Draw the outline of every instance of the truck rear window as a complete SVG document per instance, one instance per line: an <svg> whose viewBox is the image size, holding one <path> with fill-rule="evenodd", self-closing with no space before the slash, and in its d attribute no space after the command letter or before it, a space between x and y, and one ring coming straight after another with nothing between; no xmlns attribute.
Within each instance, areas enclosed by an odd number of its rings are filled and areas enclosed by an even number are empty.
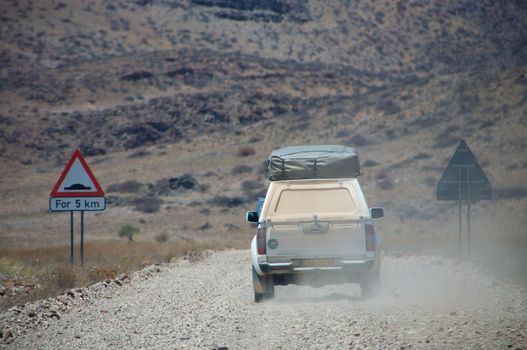
<svg viewBox="0 0 527 350"><path fill-rule="evenodd" d="M355 204L348 189L344 188L335 188L331 189L314 189L284 190L280 193L280 197L276 203L275 210L275 214L305 214L328 213L345 213L354 212L356 208Z"/></svg>

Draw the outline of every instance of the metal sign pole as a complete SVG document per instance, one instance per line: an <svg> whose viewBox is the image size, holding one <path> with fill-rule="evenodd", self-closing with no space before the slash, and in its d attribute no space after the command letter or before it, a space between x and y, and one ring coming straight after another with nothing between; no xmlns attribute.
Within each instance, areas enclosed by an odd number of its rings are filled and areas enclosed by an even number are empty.
<svg viewBox="0 0 527 350"><path fill-rule="evenodd" d="M462 242L462 201L460 198L459 203L459 255L461 256L463 255Z"/></svg>
<svg viewBox="0 0 527 350"><path fill-rule="evenodd" d="M461 167L458 167L458 190L459 210L459 252L460 258L463 254L462 243L462 209L461 188Z"/></svg>
<svg viewBox="0 0 527 350"><path fill-rule="evenodd" d="M73 211L70 211L70 263L73 264L74 262L74 216Z"/></svg>
<svg viewBox="0 0 527 350"><path fill-rule="evenodd" d="M471 167L467 166L467 215L467 238L468 256L470 259L471 251L471 247L470 228L470 180L469 182L470 176L470 168Z"/></svg>
<svg viewBox="0 0 527 350"><path fill-rule="evenodd" d="M467 200L467 229L468 247L468 256L470 259L471 251L471 246L470 227L470 200Z"/></svg>
<svg viewBox="0 0 527 350"><path fill-rule="evenodd" d="M81 215L80 227L81 237L80 246L80 250L81 266L83 266L84 258L84 235L84 211L80 211Z"/></svg>

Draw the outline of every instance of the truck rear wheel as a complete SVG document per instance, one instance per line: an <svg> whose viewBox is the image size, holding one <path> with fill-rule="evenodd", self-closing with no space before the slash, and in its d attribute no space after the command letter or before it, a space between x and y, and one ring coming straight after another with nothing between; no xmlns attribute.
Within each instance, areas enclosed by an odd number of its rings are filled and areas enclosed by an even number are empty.
<svg viewBox="0 0 527 350"><path fill-rule="evenodd" d="M269 276L261 276L257 274L253 265L252 270L252 275L254 294L254 301L258 303L265 300L274 298L274 284L273 279Z"/></svg>

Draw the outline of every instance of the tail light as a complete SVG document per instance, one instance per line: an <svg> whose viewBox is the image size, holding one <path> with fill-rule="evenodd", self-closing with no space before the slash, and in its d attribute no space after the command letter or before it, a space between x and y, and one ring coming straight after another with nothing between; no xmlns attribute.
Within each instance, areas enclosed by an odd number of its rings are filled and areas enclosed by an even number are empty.
<svg viewBox="0 0 527 350"><path fill-rule="evenodd" d="M376 247L376 241L375 232L374 228L372 224L367 224L365 225L366 239L366 245L367 251L375 251Z"/></svg>
<svg viewBox="0 0 527 350"><path fill-rule="evenodd" d="M266 228L263 226L259 226L257 230L257 250L260 255L266 254Z"/></svg>

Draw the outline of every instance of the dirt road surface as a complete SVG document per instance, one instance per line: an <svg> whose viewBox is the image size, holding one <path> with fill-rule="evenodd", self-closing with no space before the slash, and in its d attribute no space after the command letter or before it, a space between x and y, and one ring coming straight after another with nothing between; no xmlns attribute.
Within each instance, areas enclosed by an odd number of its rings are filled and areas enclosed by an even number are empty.
<svg viewBox="0 0 527 350"><path fill-rule="evenodd" d="M9 349L232 349L512 349L527 349L527 291L517 286L491 278L469 262L460 262L428 256L384 256L382 269L383 291L378 298L365 300L361 298L358 285L348 284L318 288L292 286L276 287L276 299L260 304L253 303L249 251L231 250L190 257L172 264L150 267L136 273L79 290L73 290L56 298L16 307L0 315L0 326L4 334L0 346Z"/></svg>

